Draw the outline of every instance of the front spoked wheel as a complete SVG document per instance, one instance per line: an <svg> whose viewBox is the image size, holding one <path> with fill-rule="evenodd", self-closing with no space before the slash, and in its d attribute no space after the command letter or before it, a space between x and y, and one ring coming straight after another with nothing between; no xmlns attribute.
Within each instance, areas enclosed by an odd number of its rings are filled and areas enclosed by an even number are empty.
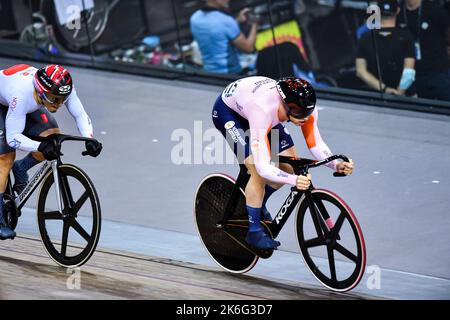
<svg viewBox="0 0 450 320"><path fill-rule="evenodd" d="M38 200L37 216L40 235L45 248L50 257L58 264L64 267L78 267L87 262L94 252L99 240L101 225L101 213L99 200L95 188L87 175L80 169L72 165L66 164L59 166L60 186L63 205L62 215L58 209L56 191L52 171L44 178Z"/></svg>
<svg viewBox="0 0 450 320"><path fill-rule="evenodd" d="M317 215L312 212L305 197L300 204L296 221L296 232L299 244L305 263L319 282L333 291L344 292L353 289L360 281L364 273L366 261L366 253L363 235L360 227L353 213L346 203L336 195L329 191L316 189L312 191L312 195Z"/></svg>

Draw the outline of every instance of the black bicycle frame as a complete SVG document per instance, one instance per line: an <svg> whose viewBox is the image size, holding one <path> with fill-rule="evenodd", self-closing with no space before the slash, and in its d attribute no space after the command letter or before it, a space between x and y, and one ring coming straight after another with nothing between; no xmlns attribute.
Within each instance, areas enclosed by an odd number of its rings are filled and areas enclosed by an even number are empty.
<svg viewBox="0 0 450 320"><path fill-rule="evenodd" d="M232 194L228 202L223 219L218 224L222 225L228 221L231 217L237 205L237 200L241 191L240 190L241 188L245 190L245 188L250 178L250 175L248 174L246 166L244 164L240 164L240 171L237 179L232 191Z"/></svg>
<svg viewBox="0 0 450 320"><path fill-rule="evenodd" d="M285 201L281 208L277 214L274 218L271 224L268 225L269 228L272 234L273 238L277 237L290 216L296 207L302 196L304 194L310 193L309 189L307 192L301 191L294 187L292 187L291 192Z"/></svg>
<svg viewBox="0 0 450 320"><path fill-rule="evenodd" d="M19 211L22 208L50 170L52 170L55 178L56 190L58 194L58 197L61 196L62 204L60 201L60 208L58 208L63 215L62 208L66 208L71 209L74 203L67 178L60 175L58 169L63 164L60 155L55 161L44 161L43 165L38 170L32 177L22 193L15 198L15 204ZM40 141L47 139L53 139L60 150L63 141L92 141L95 139L59 134L54 134L46 138L42 137L31 137L33 140ZM7 188L7 192L11 195L14 195L12 188L11 181L9 180Z"/></svg>
<svg viewBox="0 0 450 320"><path fill-rule="evenodd" d="M312 183L307 191L298 190L295 186L291 188L291 192L283 204L281 208L273 220L268 226L272 234L273 238L277 237L290 216L303 196L304 195L312 215L313 222L316 230L322 229L325 233L329 231L325 223L329 216L323 205L320 201L314 203L312 192L314 189ZM292 165L295 175L307 175L310 168L317 167L333 161L337 159L341 159L347 162L350 160L346 157L341 155L335 155L321 161L315 161L307 159L298 159L280 156L278 162ZM244 164L240 164L240 171L234 187L229 201L226 208L224 217L220 224L226 223L232 215L237 205L237 201L241 188L245 189L250 177ZM345 176L342 174L334 173L334 176ZM323 237L323 234L319 234L319 237ZM318 213L317 206L320 211Z"/></svg>
<svg viewBox="0 0 450 320"><path fill-rule="evenodd" d="M15 201L16 205L19 210L22 208L33 193L40 184L44 178L51 169L52 165L51 162L45 161L35 174L33 176L21 194L16 197ZM9 180L8 187L8 191L10 195L13 195L13 192L11 183Z"/></svg>

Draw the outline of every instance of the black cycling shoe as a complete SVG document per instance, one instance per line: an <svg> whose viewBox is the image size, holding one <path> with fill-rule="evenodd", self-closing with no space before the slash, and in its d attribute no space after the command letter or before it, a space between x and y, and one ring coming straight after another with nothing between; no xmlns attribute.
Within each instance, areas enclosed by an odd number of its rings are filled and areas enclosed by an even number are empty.
<svg viewBox="0 0 450 320"><path fill-rule="evenodd" d="M11 239L11 240L15 238L16 234L10 227L4 224L0 224L0 240L2 240Z"/></svg>
<svg viewBox="0 0 450 320"><path fill-rule="evenodd" d="M282 244L278 241L273 240L270 236L266 234L263 230L258 230L260 231L256 231L248 232L246 238L246 242L252 246L262 250L268 250L275 249Z"/></svg>

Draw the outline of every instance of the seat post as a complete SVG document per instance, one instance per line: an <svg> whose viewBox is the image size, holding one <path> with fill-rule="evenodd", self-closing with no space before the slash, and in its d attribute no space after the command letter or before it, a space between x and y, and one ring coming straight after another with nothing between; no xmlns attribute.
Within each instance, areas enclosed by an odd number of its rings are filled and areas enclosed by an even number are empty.
<svg viewBox="0 0 450 320"><path fill-rule="evenodd" d="M240 168L240 171L235 184L233 188L231 196L228 202L226 207L225 212L223 219L220 224L222 224L230 219L233 214L235 209L237 205L237 201L239 197L240 191L241 193L240 188L245 189L246 186L249 180L250 176L248 173L247 167L243 164L239 164Z"/></svg>

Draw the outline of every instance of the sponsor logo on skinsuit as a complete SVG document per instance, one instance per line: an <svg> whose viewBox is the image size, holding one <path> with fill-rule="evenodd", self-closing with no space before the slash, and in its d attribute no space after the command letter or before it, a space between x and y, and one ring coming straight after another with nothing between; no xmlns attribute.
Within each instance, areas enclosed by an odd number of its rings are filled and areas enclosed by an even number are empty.
<svg viewBox="0 0 450 320"><path fill-rule="evenodd" d="M224 127L227 131L228 130L234 127L235 126L235 122L233 121L227 121L229 122L225 123Z"/></svg>
<svg viewBox="0 0 450 320"><path fill-rule="evenodd" d="M233 123L233 128L232 126L229 130L228 128L227 131L231 137L234 142L235 143L239 143L244 146L246 145L245 139L244 139L239 131L235 126L234 128L234 121ZM230 122L232 122L231 120Z"/></svg>
<svg viewBox="0 0 450 320"><path fill-rule="evenodd" d="M17 106L18 99L17 97L13 97L12 101L11 102L11 106L12 110L15 110Z"/></svg>
<svg viewBox="0 0 450 320"><path fill-rule="evenodd" d="M21 143L21 142L15 139L12 142L11 140L9 144L10 146L11 147L15 149L18 149L20 147Z"/></svg>
<svg viewBox="0 0 450 320"><path fill-rule="evenodd" d="M280 171L277 175L278 177L287 178L288 178L288 174L284 172Z"/></svg>

